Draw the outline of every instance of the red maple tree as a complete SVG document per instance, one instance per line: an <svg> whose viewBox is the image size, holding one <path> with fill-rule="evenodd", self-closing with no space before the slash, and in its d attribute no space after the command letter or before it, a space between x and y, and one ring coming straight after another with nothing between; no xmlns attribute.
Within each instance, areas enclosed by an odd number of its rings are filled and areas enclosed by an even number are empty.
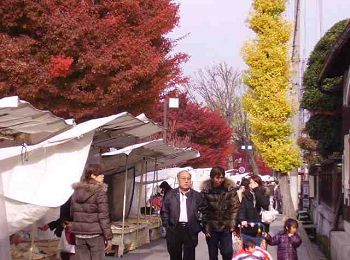
<svg viewBox="0 0 350 260"><path fill-rule="evenodd" d="M167 116L168 123L167 125L168 129L167 138L168 143L174 144L178 146L187 147L191 147L198 150L201 155L199 158L188 161L186 164L196 168L201 167L212 167L216 165L227 167L228 155L232 152L233 148L231 144L232 130L226 122L219 112L214 112L192 101L188 98L186 93L173 93L175 92L169 94L166 98L170 96L177 95L180 100L180 107L177 109L169 109ZM162 122L163 114L163 104L160 104L155 107L152 118L159 122Z"/></svg>
<svg viewBox="0 0 350 260"><path fill-rule="evenodd" d="M120 1L108 0L41 0L1 0L0 5L0 96L17 95L41 109L49 109L58 115L66 118L71 117L82 120L108 115L125 110L136 113L148 111L159 99L160 94L168 86L182 81L180 64L188 58L183 54L170 54L175 43L165 36L178 24L178 5L171 0L124 0Z"/></svg>

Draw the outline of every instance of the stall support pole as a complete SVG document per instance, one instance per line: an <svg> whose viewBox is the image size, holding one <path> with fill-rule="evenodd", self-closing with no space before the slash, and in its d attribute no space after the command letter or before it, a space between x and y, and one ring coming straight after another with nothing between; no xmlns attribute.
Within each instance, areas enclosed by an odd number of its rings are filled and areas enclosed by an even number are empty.
<svg viewBox="0 0 350 260"><path fill-rule="evenodd" d="M157 158L155 158L154 172L153 176L152 189L151 197L153 197L154 193L154 187L156 175L157 167ZM152 205L149 206L151 206L150 209L149 216L153 215L152 214Z"/></svg>
<svg viewBox="0 0 350 260"><path fill-rule="evenodd" d="M0 172L0 259L9 260L11 259L10 252L10 243L9 238L8 225L6 211L5 199L3 191L2 175Z"/></svg>
<svg viewBox="0 0 350 260"><path fill-rule="evenodd" d="M29 256L29 260L30 260L34 259L33 254L35 247L35 237L37 237L37 224L36 222L32 224L31 239L31 244Z"/></svg>
<svg viewBox="0 0 350 260"><path fill-rule="evenodd" d="M145 193L144 204L145 202L144 207L146 208L144 208L145 210L144 215L147 216L147 208L146 210L147 206L147 188L148 182L147 184L148 178L148 162L146 159L146 166L145 173L146 171L145 178Z"/></svg>
<svg viewBox="0 0 350 260"><path fill-rule="evenodd" d="M139 194L138 203L137 210L138 208L137 221L137 229L136 233L137 247L139 244L139 235L140 217L140 210L142 194L143 183L143 179L145 164L145 158L143 158L143 160L141 168L141 178Z"/></svg>
<svg viewBox="0 0 350 260"><path fill-rule="evenodd" d="M124 251L124 238L125 224L126 206L126 191L127 187L128 171L128 160L129 156L127 154L126 157L126 163L125 170L124 187L124 191L123 204L123 208L122 225L122 229L121 244L121 248L118 249L118 255L121 256L123 255Z"/></svg>

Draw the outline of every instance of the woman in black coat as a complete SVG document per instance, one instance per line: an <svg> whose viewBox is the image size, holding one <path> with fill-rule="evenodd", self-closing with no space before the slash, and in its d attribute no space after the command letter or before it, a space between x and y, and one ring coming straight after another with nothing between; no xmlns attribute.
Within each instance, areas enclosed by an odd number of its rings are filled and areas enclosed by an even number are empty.
<svg viewBox="0 0 350 260"><path fill-rule="evenodd" d="M265 225L264 229L258 224L262 225L261 221L261 213L262 209L268 210L270 202L269 201L269 197L266 193L266 191L262 184L262 181L260 177L256 175L252 175L249 179L249 183L246 185L241 204L239 213L238 220L241 226L241 236L243 240L251 239L255 241L257 245L260 245L262 239L260 236L263 231L268 232L268 226Z"/></svg>

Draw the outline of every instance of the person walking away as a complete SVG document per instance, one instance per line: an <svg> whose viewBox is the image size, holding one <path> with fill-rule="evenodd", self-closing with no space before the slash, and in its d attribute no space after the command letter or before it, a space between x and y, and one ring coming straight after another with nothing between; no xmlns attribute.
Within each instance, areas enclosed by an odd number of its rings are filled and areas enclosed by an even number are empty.
<svg viewBox="0 0 350 260"><path fill-rule="evenodd" d="M245 189L238 216L238 220L241 226L241 237L243 241L247 239L252 240L258 245L260 246L262 241L261 232L263 231L259 225L262 221L261 217L261 213L262 209L269 210L269 196L265 194L265 190L262 184L261 177L254 175L249 178L249 182Z"/></svg>
<svg viewBox="0 0 350 260"><path fill-rule="evenodd" d="M167 232L166 238L167 244L167 249L170 256L170 260L195 260L195 249L198 243L198 234L202 229L201 221L200 217L206 206L205 201L200 193L192 189L191 188L191 174L187 171L180 171L177 175L179 187L168 192L164 199L161 211L162 224L166 228Z"/></svg>
<svg viewBox="0 0 350 260"><path fill-rule="evenodd" d="M274 188L273 206L273 208L277 210L281 215L282 212L282 195L280 189L280 187L278 181L276 181L276 184Z"/></svg>
<svg viewBox="0 0 350 260"><path fill-rule="evenodd" d="M301 245L302 241L297 232L298 226L298 222L293 219L287 219L284 225L284 230L280 231L276 236L272 237L268 234L263 234L266 240L269 245L273 246L278 245L277 254L277 260L298 260L297 252L297 248Z"/></svg>
<svg viewBox="0 0 350 260"><path fill-rule="evenodd" d="M167 181L163 181L160 185L159 187L161 190L163 194L163 197L165 197L168 192L172 190L172 188L168 183Z"/></svg>
<svg viewBox="0 0 350 260"><path fill-rule="evenodd" d="M233 252L232 233L236 226L236 220L240 204L235 183L227 178L225 178L225 171L222 167L216 166L211 169L210 175L210 179L203 182L201 192L202 193L207 205L206 209L203 213L203 222L205 223L204 230L208 247L209 255L209 260L218 260L218 250L220 247L220 252L222 256L223 260L228 260L232 259Z"/></svg>
<svg viewBox="0 0 350 260"><path fill-rule="evenodd" d="M112 236L111 225L109 215L109 211L107 195L107 185L103 183L104 179L101 169L98 165L90 165L85 173L85 181L73 184L74 193L73 194L71 204L71 209L73 220L71 230L76 236L76 253L81 260L102 260L105 256L105 250L109 251L112 246L111 242Z"/></svg>
<svg viewBox="0 0 350 260"><path fill-rule="evenodd" d="M163 197L162 204L163 202L165 197L168 192L172 190L172 188L167 181L163 181L160 185L159 187L161 190L162 195L163 193ZM166 229L162 224L161 231L161 236L164 238L166 238Z"/></svg>

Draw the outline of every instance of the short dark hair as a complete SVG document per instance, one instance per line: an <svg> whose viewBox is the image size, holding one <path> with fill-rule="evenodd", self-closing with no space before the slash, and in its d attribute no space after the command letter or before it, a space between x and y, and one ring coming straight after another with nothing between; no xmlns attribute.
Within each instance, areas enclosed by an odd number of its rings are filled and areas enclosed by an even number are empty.
<svg viewBox="0 0 350 260"><path fill-rule="evenodd" d="M249 179L244 177L243 177L241 181L241 182L240 186L244 186L245 188L249 188Z"/></svg>
<svg viewBox="0 0 350 260"><path fill-rule="evenodd" d="M103 174L102 170L100 165L96 164L91 164L87 166L85 173L85 180L87 181L92 178L91 177L92 174L96 176Z"/></svg>
<svg viewBox="0 0 350 260"><path fill-rule="evenodd" d="M298 224L297 220L290 218L286 220L284 226L284 231L287 232L285 231L290 231L291 227L293 227L298 228Z"/></svg>
<svg viewBox="0 0 350 260"><path fill-rule="evenodd" d="M256 245L255 241L251 240L247 239L249 240L245 240L244 239L243 244L242 246L244 250L246 250L251 247L253 248L257 246Z"/></svg>
<svg viewBox="0 0 350 260"><path fill-rule="evenodd" d="M221 176L225 177L225 172L224 168L223 168L219 166L216 166L212 168L210 172L210 178L214 178L216 176Z"/></svg>

